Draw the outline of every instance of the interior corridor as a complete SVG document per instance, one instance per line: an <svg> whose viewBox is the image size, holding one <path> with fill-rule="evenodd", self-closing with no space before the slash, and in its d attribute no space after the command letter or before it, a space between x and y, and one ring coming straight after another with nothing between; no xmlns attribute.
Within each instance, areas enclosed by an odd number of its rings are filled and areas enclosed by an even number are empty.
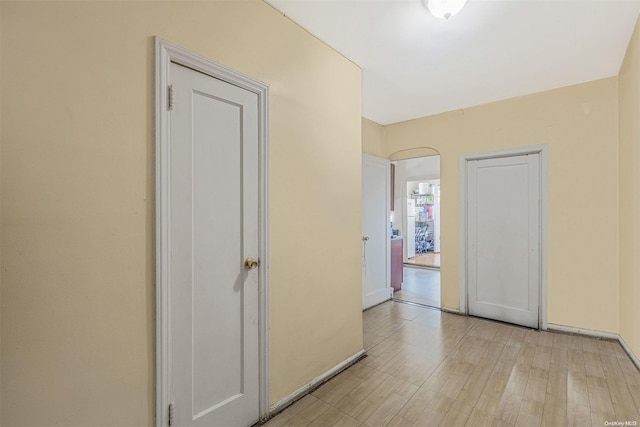
<svg viewBox="0 0 640 427"><path fill-rule="evenodd" d="M364 312L364 343L368 356L293 405L267 423L268 427L285 426L468 426L472 427L528 425L537 426L604 426L606 421L640 421L640 373L617 342L584 337L536 331L491 321L457 315L408 304L390 301Z"/></svg>

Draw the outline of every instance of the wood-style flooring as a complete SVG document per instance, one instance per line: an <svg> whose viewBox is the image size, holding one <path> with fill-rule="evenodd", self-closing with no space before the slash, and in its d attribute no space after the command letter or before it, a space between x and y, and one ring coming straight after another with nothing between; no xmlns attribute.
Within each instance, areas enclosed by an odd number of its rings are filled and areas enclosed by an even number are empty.
<svg viewBox="0 0 640 427"><path fill-rule="evenodd" d="M394 293L392 298L404 301L413 302L434 307L440 308L441 304L440 287L440 270L409 267L403 267L403 281L402 288Z"/></svg>
<svg viewBox="0 0 640 427"><path fill-rule="evenodd" d="M409 258L405 264L422 266L426 267L435 268L440 268L440 253L429 252L424 254L416 254L416 256L412 258Z"/></svg>
<svg viewBox="0 0 640 427"><path fill-rule="evenodd" d="M391 301L364 312L364 339L368 357L343 372L266 423L268 427L287 426L390 426L397 427L420 426L606 426L605 422L640 421L640 373L617 342L585 337L535 331L490 321L441 312L437 310Z"/></svg>

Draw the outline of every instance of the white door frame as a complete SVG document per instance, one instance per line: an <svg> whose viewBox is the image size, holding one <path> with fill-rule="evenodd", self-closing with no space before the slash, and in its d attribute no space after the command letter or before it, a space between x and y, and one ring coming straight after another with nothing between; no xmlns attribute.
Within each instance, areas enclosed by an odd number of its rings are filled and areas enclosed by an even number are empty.
<svg viewBox="0 0 640 427"><path fill-rule="evenodd" d="M170 137L169 128L168 99L169 69L172 62L182 65L257 94L258 99L259 143L259 251L258 255L260 260L259 279L259 413L261 419L268 417L269 407L269 361L268 308L269 286L268 229L269 219L268 168L269 140L268 123L269 87L263 83L155 36L155 121L156 165L156 357L155 382L156 400L155 415L157 427L164 427L168 426L169 386L169 321L168 316L169 298L169 260L170 236L169 232L170 216L169 168L171 153L169 142Z"/></svg>
<svg viewBox="0 0 640 427"><path fill-rule="evenodd" d="M468 286L467 255L468 251L467 208L468 193L467 188L467 165L468 161L508 157L530 154L540 154L540 160L540 225L540 232L539 241L540 245L539 264L540 291L539 296L539 327L542 331L547 329L547 249L548 203L548 148L546 144L478 153L466 154L461 155L459 166L460 192L460 267L460 282L459 286L460 292L460 313L468 316Z"/></svg>

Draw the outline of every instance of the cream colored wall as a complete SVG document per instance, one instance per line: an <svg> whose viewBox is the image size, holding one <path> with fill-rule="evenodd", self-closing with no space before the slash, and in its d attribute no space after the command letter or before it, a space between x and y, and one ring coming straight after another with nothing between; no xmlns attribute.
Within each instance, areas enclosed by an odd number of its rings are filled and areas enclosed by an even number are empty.
<svg viewBox="0 0 640 427"><path fill-rule="evenodd" d="M388 155L399 150L424 146L433 147L441 153L442 302L445 308L459 309L459 217L459 158L463 154L548 143L549 149L548 309L548 322L610 332L618 332L618 219L617 78L610 78L410 121L384 127L385 148Z"/></svg>
<svg viewBox="0 0 640 427"><path fill-rule="evenodd" d="M636 355L640 355L640 26L636 26L619 75L619 168L620 250L620 305L619 310L620 334Z"/></svg>
<svg viewBox="0 0 640 427"><path fill-rule="evenodd" d="M363 117L362 120L362 152L368 154L378 157L384 157L385 155L383 144L383 127L377 123Z"/></svg>
<svg viewBox="0 0 640 427"><path fill-rule="evenodd" d="M271 402L275 402L362 348L360 246L361 82L360 69L261 1L178 1L148 2L2 1L1 32L2 262L2 425L130 425L153 424L154 377L154 45L154 34L270 84L271 292L270 296ZM340 221L335 221L335 206L341 207Z"/></svg>

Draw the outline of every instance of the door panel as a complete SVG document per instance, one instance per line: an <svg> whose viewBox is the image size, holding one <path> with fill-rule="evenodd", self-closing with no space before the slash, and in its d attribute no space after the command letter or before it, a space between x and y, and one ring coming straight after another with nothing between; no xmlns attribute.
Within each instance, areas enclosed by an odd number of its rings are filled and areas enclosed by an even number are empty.
<svg viewBox="0 0 640 427"><path fill-rule="evenodd" d="M472 161L468 162L468 294L470 314L537 328L539 321L539 201L540 197L539 172L539 157L536 153L528 155Z"/></svg>
<svg viewBox="0 0 640 427"><path fill-rule="evenodd" d="M174 404L174 424L182 426L250 425L259 419L258 364L258 272L244 268L244 258L258 257L258 134L257 95L227 83L172 63L169 77L174 90L174 106L170 114L171 149L170 264L170 399Z"/></svg>
<svg viewBox="0 0 640 427"><path fill-rule="evenodd" d="M363 308L367 308L389 299L391 294L390 285L390 238L389 234L390 226L389 220L390 168L390 161L365 154L363 158L362 169L362 195L363 269Z"/></svg>

